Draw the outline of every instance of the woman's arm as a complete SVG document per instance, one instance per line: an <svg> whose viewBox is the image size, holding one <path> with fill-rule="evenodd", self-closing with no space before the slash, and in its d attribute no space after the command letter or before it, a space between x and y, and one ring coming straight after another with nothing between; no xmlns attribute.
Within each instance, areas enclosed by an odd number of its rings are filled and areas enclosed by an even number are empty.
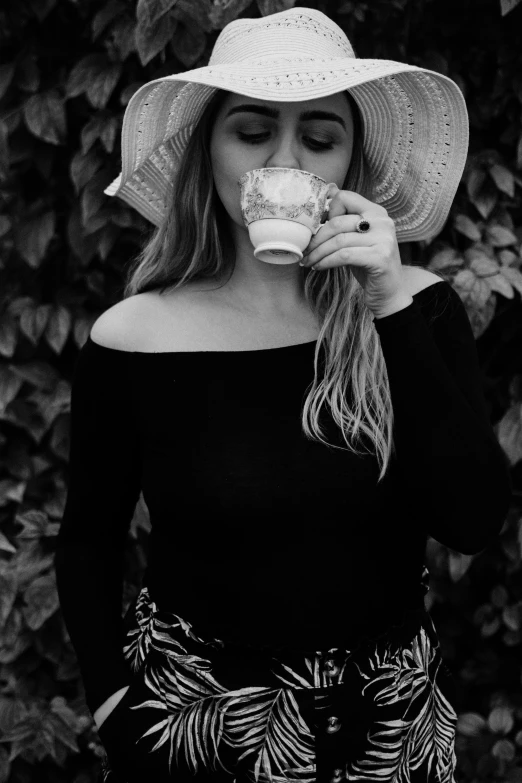
<svg viewBox="0 0 522 783"><path fill-rule="evenodd" d="M397 478L400 484L401 500L426 528L428 534L440 542L462 553L473 554L482 550L498 536L510 506L512 487L506 459L491 425L482 388L482 380L474 336L462 300L448 282L441 281L416 294L411 305L384 318L374 319L386 364L395 419L394 428L397 462Z"/></svg>
<svg viewBox="0 0 522 783"><path fill-rule="evenodd" d="M89 338L81 350L74 370L71 399L69 474L67 498L57 542L55 566L62 615L77 657L84 685L87 704L92 712L119 689L131 683L131 673L122 651L124 639L122 614L123 556L126 537L140 492L141 459L130 393L130 380L126 365L131 354L98 345Z"/></svg>

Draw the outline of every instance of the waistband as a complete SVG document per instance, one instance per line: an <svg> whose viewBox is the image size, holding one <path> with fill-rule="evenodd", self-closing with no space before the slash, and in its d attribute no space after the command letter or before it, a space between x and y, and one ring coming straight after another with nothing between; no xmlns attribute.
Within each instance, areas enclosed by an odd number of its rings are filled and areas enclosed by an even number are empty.
<svg viewBox="0 0 522 783"><path fill-rule="evenodd" d="M392 633L397 637L402 632L407 635L424 620L429 623L429 615L425 609L424 598L429 589L430 574L426 565L422 563L420 578L408 588L407 593L396 597L394 602L388 593L378 605L364 611L360 610L358 616L348 606L343 616L332 618L330 624L324 622L322 628L302 627L290 630L278 616L275 626L266 628L249 616L248 622L235 622L229 618L209 616L206 612L190 614L182 609L183 602L178 606L166 603L162 597L155 596L153 582L149 583L147 571L144 576L143 587L146 591L146 600L151 603L154 612L165 617L165 622L181 623L191 628L196 636L202 640L217 641L231 649L289 652L307 655L331 649L349 649ZM181 610L183 617L178 616Z"/></svg>
<svg viewBox="0 0 522 783"><path fill-rule="evenodd" d="M159 604L152 597L148 586L144 585L138 595L129 608L126 618L128 623L138 623L142 632L149 636L155 632L168 635L170 629L178 628L189 638L198 643L218 648L224 648L238 655L260 654L265 655L270 654L294 656L299 655L306 657L330 653L334 650L355 650L367 644L376 644L380 640L393 641L399 644L405 643L415 635L421 626L432 629L431 617L424 606L424 602L418 597L409 605L399 607L388 617L375 618L364 628L353 629L348 625L337 634L333 634L326 644L307 645L282 642L272 637L269 641L261 643L249 641L241 637L239 628L237 634L217 635L202 624L185 618Z"/></svg>

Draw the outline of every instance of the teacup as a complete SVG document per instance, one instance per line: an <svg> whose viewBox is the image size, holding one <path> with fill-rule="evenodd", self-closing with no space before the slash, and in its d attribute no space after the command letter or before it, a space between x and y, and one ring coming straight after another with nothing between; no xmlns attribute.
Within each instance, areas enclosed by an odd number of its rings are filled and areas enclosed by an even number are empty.
<svg viewBox="0 0 522 783"><path fill-rule="evenodd" d="M330 184L320 177L307 171L274 167L250 170L239 179L241 208L243 220L248 229L250 239L254 247L254 256L260 260L275 264L289 264L301 261L304 251L311 239L322 227L322 219L326 216L331 199L327 198Z"/></svg>

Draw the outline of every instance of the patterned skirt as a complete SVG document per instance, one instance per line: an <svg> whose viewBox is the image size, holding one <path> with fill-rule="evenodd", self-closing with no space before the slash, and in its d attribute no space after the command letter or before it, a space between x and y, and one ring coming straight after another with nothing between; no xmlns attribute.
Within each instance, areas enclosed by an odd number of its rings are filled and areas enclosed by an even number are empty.
<svg viewBox="0 0 522 783"><path fill-rule="evenodd" d="M134 675L130 687L98 729L104 749L99 783L267 783L340 783L345 780L399 783L455 783L455 682L441 657L439 641L429 613L423 609L405 611L402 623L390 627L378 637L364 639L354 650L335 648L314 652L252 648L199 637L190 623L175 614L159 609L144 586L126 614L124 653Z"/></svg>

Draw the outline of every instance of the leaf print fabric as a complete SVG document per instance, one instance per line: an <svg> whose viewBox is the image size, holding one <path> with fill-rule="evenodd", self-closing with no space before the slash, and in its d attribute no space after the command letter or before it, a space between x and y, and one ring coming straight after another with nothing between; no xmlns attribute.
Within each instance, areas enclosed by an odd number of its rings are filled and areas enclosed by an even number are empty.
<svg viewBox="0 0 522 783"><path fill-rule="evenodd" d="M126 617L124 653L135 676L128 690L98 730L105 750L99 783L125 783L211 781L218 783L340 783L344 780L398 783L455 783L455 694L453 680L440 655L439 641L429 613L422 610L406 610L402 621L374 639L365 638L356 648L311 652L252 648L199 637L189 622L175 614L159 610L144 586Z"/></svg>

